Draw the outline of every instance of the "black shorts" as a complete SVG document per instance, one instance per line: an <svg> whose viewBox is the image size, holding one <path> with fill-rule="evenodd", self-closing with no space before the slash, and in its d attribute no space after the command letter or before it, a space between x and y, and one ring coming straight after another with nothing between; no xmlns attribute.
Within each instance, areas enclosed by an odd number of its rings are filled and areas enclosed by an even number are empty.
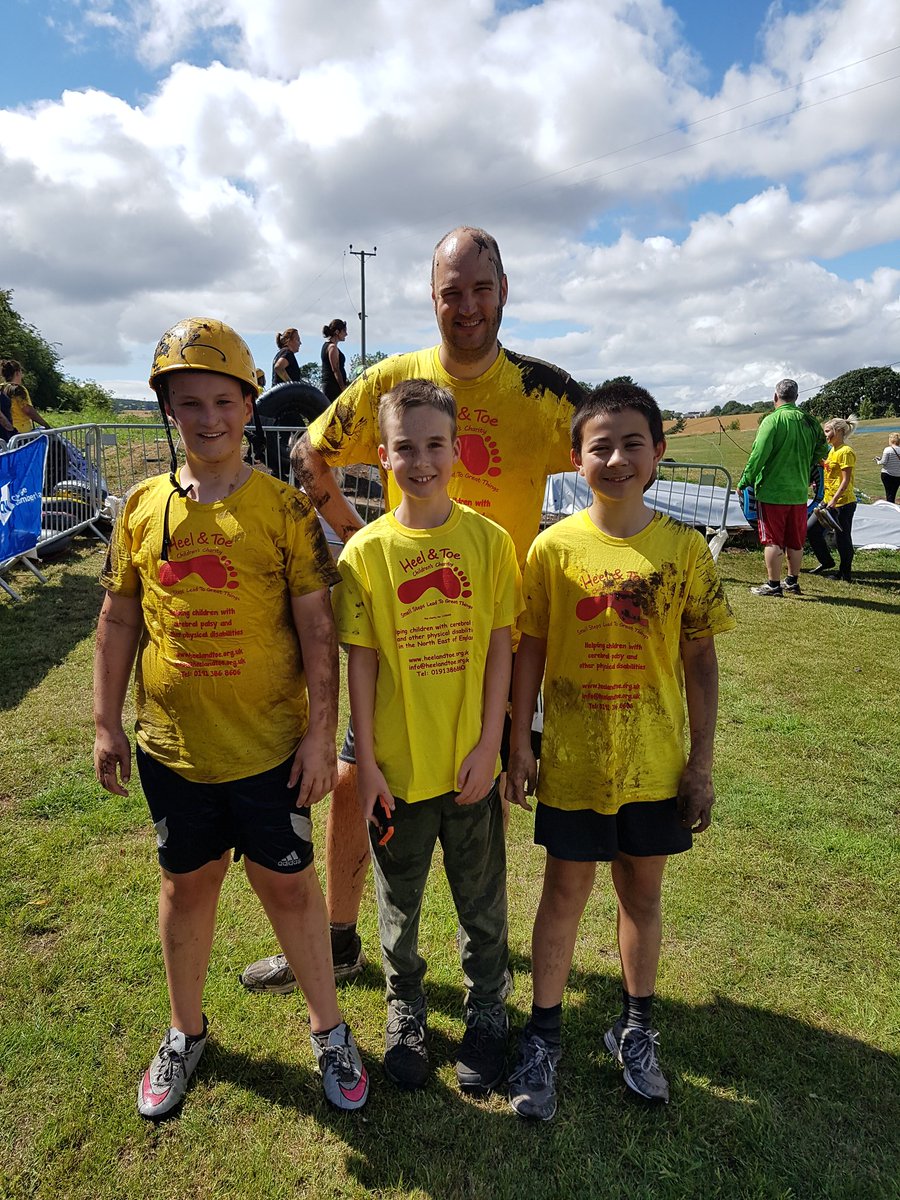
<svg viewBox="0 0 900 1200"><path fill-rule="evenodd" d="M162 764L138 747L135 760L156 831L159 863L171 875L194 871L233 849L236 862L242 854L255 863L278 873L296 873L308 867L313 860L312 829L309 808L297 808L296 801L299 785L289 790L287 786L294 755L277 767L243 779L214 784L191 782Z"/></svg>
<svg viewBox="0 0 900 1200"><path fill-rule="evenodd" d="M352 720L349 720L342 747L338 755L339 760L351 764L356 763L354 738ZM505 716L500 749L501 768L504 772L508 769L510 746L511 721L508 711ZM540 759L542 740L542 730L543 710L541 705L538 711L541 729L532 728L531 737L532 750L536 758ZM510 688L510 701L512 697L512 678ZM515 664L515 655L513 655L513 669Z"/></svg>
<svg viewBox="0 0 900 1200"><path fill-rule="evenodd" d="M661 856L684 852L693 847L692 831L681 825L675 797L659 801L634 802L623 805L615 815L600 814L590 809L564 810L536 803L534 844L544 846L549 854L560 860L582 862L612 862L620 852L635 857Z"/></svg>

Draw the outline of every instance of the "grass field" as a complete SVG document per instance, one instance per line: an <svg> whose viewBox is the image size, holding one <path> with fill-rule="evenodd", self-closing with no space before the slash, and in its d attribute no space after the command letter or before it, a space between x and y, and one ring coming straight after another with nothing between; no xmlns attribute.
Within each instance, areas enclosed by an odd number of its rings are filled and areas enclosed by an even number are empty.
<svg viewBox="0 0 900 1200"><path fill-rule="evenodd" d="M180 1115L155 1127L135 1114L136 1083L163 1030L168 1005L155 927L156 851L139 785L125 801L102 793L91 774L90 668L101 556L97 546L78 538L69 554L48 566L49 587L19 573L24 605L0 601L0 876L0 1198L378 1197L441 1200L579 1197L859 1198L900 1196L900 1010L897 999L900 776L895 670L900 593L900 554L860 554L853 587L812 578L802 599L758 600L747 589L763 577L760 553L725 549L719 564L740 628L719 639L722 691L714 826L668 870L657 1018L673 1101L664 1109L630 1101L601 1041L619 999L610 885L602 870L581 931L565 1009L560 1111L553 1123L535 1128L516 1119L499 1094L483 1100L461 1097L452 1071L463 997L454 944L455 921L446 885L435 871L422 922L435 1072L423 1094L400 1094L382 1079L383 979L374 965L340 995L372 1074L372 1099L362 1116L334 1115L324 1103L312 1064L302 1006L296 997L251 997L236 981L242 965L273 948L264 919L239 868L227 878L205 1000L213 1035ZM509 1005L516 1030L529 1011L529 936L543 869L525 814L514 812L510 838L511 940L515 989ZM369 888L360 921L364 944L377 960L374 906Z"/></svg>

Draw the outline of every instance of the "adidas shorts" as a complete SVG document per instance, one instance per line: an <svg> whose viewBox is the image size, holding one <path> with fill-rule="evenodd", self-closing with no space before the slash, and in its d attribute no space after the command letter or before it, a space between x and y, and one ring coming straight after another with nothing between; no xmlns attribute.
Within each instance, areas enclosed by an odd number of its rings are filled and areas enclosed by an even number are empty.
<svg viewBox="0 0 900 1200"><path fill-rule="evenodd" d="M279 766L246 778L215 784L188 781L147 754L138 745L136 755L138 771L157 834L158 859L161 867L171 874L188 873L220 858L227 850L233 850L235 862L243 855L255 863L278 873L297 873L313 862L312 828L309 808L296 808L297 787L289 790L287 786L294 755Z"/></svg>

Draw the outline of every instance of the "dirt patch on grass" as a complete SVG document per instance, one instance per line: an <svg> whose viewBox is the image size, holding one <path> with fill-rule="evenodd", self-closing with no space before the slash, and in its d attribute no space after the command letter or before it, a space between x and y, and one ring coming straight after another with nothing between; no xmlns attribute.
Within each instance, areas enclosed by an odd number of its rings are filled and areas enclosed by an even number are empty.
<svg viewBox="0 0 900 1200"><path fill-rule="evenodd" d="M720 432L720 424L727 431L731 432L732 421L740 421L740 430L756 430L760 417L765 414L757 413L746 413L719 417L712 417L692 418L687 420L686 427L682 433L672 437L691 436Z"/></svg>

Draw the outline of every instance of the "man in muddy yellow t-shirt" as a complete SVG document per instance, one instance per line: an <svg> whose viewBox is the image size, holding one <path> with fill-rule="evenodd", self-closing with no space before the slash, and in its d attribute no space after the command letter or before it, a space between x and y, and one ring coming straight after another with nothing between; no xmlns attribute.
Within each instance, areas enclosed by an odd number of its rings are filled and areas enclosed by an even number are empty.
<svg viewBox="0 0 900 1200"><path fill-rule="evenodd" d="M463 226L448 233L435 248L432 266L432 297L441 339L440 346L383 360L354 381L304 435L291 456L297 478L317 509L345 543L364 524L343 496L330 468L362 463L377 465L378 428L376 419L380 398L404 379L425 378L450 391L457 403L461 457L448 487L450 497L494 520L512 535L520 568L539 526L546 479L551 473L570 470L570 421L583 389L559 367L502 348L497 337L509 289L496 240L483 230ZM355 927L369 858L366 830L358 810L352 741L348 738L340 757L339 780L330 804L326 849L327 891L336 979L347 979L359 974L366 962ZM253 991L288 991L292 977L282 957L277 955L251 965L241 979ZM399 494L391 481L383 478L389 509L399 502Z"/></svg>

